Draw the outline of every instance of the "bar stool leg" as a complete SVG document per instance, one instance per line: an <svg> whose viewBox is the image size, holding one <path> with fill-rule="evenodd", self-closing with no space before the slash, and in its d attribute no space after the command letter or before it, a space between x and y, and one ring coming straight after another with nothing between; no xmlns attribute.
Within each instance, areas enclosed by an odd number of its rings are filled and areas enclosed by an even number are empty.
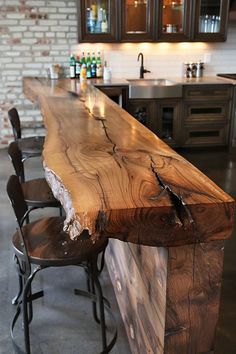
<svg viewBox="0 0 236 354"><path fill-rule="evenodd" d="M24 334L25 348L26 354L31 354L30 345L29 325L30 321L29 322L28 303L28 297L31 290L31 284L36 274L36 273L42 268L38 267L34 269L34 270L27 279L24 286L22 299L23 319Z"/></svg>
<svg viewBox="0 0 236 354"><path fill-rule="evenodd" d="M105 316L103 295L102 288L100 282L98 278L98 271L97 266L93 260L91 263L91 275L93 279L97 292L99 305L100 319L101 332L102 336L103 352L106 353L107 351L107 344L106 331Z"/></svg>
<svg viewBox="0 0 236 354"><path fill-rule="evenodd" d="M18 292L12 300L12 304L15 305L19 304L18 303L18 301L21 296L23 288L23 283L22 274L22 268L19 260L14 254L13 260L15 263L16 269L18 274L18 278L19 286Z"/></svg>

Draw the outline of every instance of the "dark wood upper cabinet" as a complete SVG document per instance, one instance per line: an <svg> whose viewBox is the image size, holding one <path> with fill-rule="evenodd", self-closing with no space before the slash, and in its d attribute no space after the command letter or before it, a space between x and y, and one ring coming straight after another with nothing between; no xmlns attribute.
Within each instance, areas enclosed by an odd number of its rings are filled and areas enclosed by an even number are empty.
<svg viewBox="0 0 236 354"><path fill-rule="evenodd" d="M118 11L117 0L78 0L78 22L79 38L79 42L116 42L119 40L118 35Z"/></svg>
<svg viewBox="0 0 236 354"><path fill-rule="evenodd" d="M229 8L229 0L122 0L78 0L78 14L79 42L158 42L163 41L170 42L193 41L203 41L207 42L222 41L226 40Z"/></svg>
<svg viewBox="0 0 236 354"><path fill-rule="evenodd" d="M182 41L186 41L190 40L190 34L191 36L190 28L192 9L192 5L191 7L192 1L190 0L179 0L175 1L167 0L158 1L159 5L158 10L158 24L157 31L158 29L157 38L160 40L171 42Z"/></svg>
<svg viewBox="0 0 236 354"><path fill-rule="evenodd" d="M125 42L128 41L136 42L145 41L155 41L154 25L155 7L155 2L152 0L121 0L121 14L120 18L121 22L121 41Z"/></svg>
<svg viewBox="0 0 236 354"><path fill-rule="evenodd" d="M193 36L195 40L208 42L215 41L225 41L227 36L227 30L229 7L229 1L225 0L197 0L194 9L194 31Z"/></svg>

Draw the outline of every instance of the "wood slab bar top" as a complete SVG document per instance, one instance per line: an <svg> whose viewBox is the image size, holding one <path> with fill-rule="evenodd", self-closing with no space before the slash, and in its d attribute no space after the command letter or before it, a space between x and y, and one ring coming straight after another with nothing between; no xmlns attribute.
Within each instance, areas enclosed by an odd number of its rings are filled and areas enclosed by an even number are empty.
<svg viewBox="0 0 236 354"><path fill-rule="evenodd" d="M234 200L217 186L202 173L164 143L155 135L97 89L90 83L81 83L75 80L65 79L55 81L42 78L24 78L24 91L27 97L33 101L38 102L43 115L47 133L43 154L46 177L50 184L56 197L61 201L66 212L65 227L73 238L79 237L86 229L93 239L103 236L133 243L152 246L176 246L221 240L229 238L232 231L234 208Z"/></svg>

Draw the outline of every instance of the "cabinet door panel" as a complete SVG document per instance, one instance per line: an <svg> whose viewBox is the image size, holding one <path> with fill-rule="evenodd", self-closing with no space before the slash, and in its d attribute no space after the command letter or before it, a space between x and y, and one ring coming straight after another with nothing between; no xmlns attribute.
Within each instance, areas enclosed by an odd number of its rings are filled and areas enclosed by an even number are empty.
<svg viewBox="0 0 236 354"><path fill-rule="evenodd" d="M121 41L131 41L135 42L144 41L154 41L154 12L155 2L151 0L121 0Z"/></svg>
<svg viewBox="0 0 236 354"><path fill-rule="evenodd" d="M158 126L156 134L164 141L169 145L174 146L180 146L180 133L181 129L180 124L180 101L171 99L164 99L162 100L158 100L157 107L157 116Z"/></svg>
<svg viewBox="0 0 236 354"><path fill-rule="evenodd" d="M191 6L191 2L188 0L179 0L175 1L167 0L159 1L159 5L158 28L158 38L161 40L170 41L174 41L190 40L190 30Z"/></svg>
<svg viewBox="0 0 236 354"><path fill-rule="evenodd" d="M78 3L78 17L79 39L80 42L112 42L118 40L117 21L117 0L79 0Z"/></svg>
<svg viewBox="0 0 236 354"><path fill-rule="evenodd" d="M229 4L229 0L196 0L195 14L194 37L196 40L207 41L207 42L214 41L224 41L226 38L227 24L228 20Z"/></svg>
<svg viewBox="0 0 236 354"><path fill-rule="evenodd" d="M127 111L141 123L155 133L157 132L157 120L154 118L156 117L155 102L151 100L129 100L128 102Z"/></svg>

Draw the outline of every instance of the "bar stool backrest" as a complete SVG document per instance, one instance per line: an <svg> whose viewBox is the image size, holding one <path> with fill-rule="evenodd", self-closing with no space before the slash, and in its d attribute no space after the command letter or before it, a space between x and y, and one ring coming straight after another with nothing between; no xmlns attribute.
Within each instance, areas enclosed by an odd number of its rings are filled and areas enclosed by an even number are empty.
<svg viewBox="0 0 236 354"><path fill-rule="evenodd" d="M13 108L8 111L8 113L9 119L11 123L13 131L14 138L15 140L20 139L21 139L21 125L19 116L18 112L16 108Z"/></svg>
<svg viewBox="0 0 236 354"><path fill-rule="evenodd" d="M22 154L18 146L17 142L14 141L10 143L8 147L8 153L10 160L11 160L16 174L19 178L21 183L25 182L24 166L22 160Z"/></svg>
<svg viewBox="0 0 236 354"><path fill-rule="evenodd" d="M16 175L11 175L7 183L7 193L15 213L16 218L19 225L20 226L22 226L22 221L23 221L28 209L27 208L26 202L25 202L21 186L19 179Z"/></svg>

